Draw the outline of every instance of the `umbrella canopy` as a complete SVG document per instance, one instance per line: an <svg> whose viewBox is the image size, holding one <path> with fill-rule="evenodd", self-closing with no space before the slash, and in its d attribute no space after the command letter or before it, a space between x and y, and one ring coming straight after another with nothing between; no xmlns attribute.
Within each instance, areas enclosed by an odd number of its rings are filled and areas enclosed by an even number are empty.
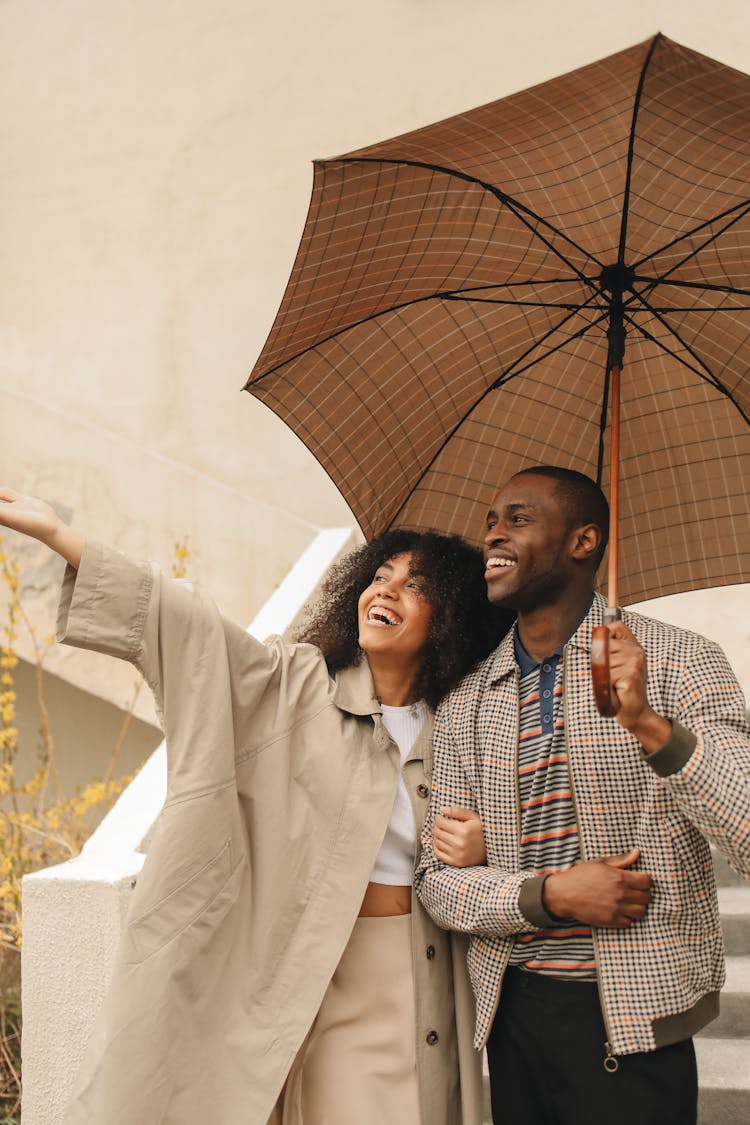
<svg viewBox="0 0 750 1125"><path fill-rule="evenodd" d="M622 376L620 494L620 590L623 602L750 579L750 507L746 487L750 434L748 335L750 331L750 77L661 37L505 99L339 158L317 162L309 215L281 309L246 387L299 435L336 483L368 537L392 526L429 527L475 536L495 489L521 467L542 463L566 465L609 483L608 421L611 413L607 334L620 312L626 340Z"/></svg>

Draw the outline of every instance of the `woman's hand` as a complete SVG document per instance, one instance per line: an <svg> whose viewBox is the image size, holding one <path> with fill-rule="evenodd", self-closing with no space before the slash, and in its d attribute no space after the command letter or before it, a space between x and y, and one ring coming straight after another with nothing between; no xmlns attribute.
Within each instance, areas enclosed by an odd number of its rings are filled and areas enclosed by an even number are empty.
<svg viewBox="0 0 750 1125"><path fill-rule="evenodd" d="M7 488L0 488L0 525L37 539L58 553L72 566L77 569L79 565L83 546L83 538L66 524L61 519L50 505L39 499L21 494Z"/></svg>
<svg viewBox="0 0 750 1125"><path fill-rule="evenodd" d="M433 848L436 856L441 862L458 867L478 866L487 862L481 822L478 814L471 810L459 807L441 808L439 815L435 819L433 830Z"/></svg>

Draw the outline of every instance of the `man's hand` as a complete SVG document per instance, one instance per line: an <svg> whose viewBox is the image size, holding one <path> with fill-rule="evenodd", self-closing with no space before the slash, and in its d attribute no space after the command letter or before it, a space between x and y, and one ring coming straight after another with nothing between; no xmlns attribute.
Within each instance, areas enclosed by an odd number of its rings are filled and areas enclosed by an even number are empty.
<svg viewBox="0 0 750 1125"><path fill-rule="evenodd" d="M647 681L647 669L645 653L641 645L623 622L619 621L609 625L610 639L609 651L611 681L620 701L620 707L616 715L617 721L638 739L647 753L660 749L668 740L671 734L671 723L652 709L648 702L646 689Z"/></svg>
<svg viewBox="0 0 750 1125"><path fill-rule="evenodd" d="M441 808L439 815L435 819L433 830L433 847L436 857L443 863L458 867L477 866L486 863L486 855L481 822L476 812L460 807Z"/></svg>
<svg viewBox="0 0 750 1125"><path fill-rule="evenodd" d="M628 870L640 857L640 849L634 848L624 855L602 858L576 864L566 870L549 875L544 882L541 901L548 913L563 919L573 919L592 926L622 928L629 926L633 920L645 916L651 897L652 878L648 873Z"/></svg>
<svg viewBox="0 0 750 1125"><path fill-rule="evenodd" d="M42 500L18 493L8 488L0 488L0 525L37 539L58 553L71 565L77 569L80 563L83 541L80 535L63 522L51 506Z"/></svg>

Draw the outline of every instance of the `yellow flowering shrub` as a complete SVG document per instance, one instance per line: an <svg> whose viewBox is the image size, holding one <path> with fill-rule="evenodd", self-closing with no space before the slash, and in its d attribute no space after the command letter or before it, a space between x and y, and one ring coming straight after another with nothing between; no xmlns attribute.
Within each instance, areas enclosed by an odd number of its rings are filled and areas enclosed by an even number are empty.
<svg viewBox="0 0 750 1125"><path fill-rule="evenodd" d="M171 575L175 578L185 578L187 573L186 565L191 556L191 552L188 547L187 538L180 541L175 542L173 550L173 561L171 569Z"/></svg>

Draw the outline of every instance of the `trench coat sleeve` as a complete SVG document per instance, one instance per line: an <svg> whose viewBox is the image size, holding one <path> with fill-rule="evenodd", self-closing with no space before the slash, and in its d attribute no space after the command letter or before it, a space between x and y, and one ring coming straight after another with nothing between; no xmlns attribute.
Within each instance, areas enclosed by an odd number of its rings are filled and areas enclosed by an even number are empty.
<svg viewBox="0 0 750 1125"><path fill-rule="evenodd" d="M433 847L432 827L441 807L460 806L477 811L477 801L471 782L464 769L452 735L448 697L439 707L436 715L433 745L433 781L431 798L421 838L422 852L415 876L416 893L426 909L439 925L449 929L483 935L503 936L537 931L549 919L537 907L538 923L531 922L524 911L535 914L534 905L540 896L539 873L528 871L513 873L487 866L458 868L443 864L437 859Z"/></svg>
<svg viewBox="0 0 750 1125"><path fill-rule="evenodd" d="M289 653L294 646L285 646L279 641L266 645L249 636L243 629L224 619L208 595L190 583L165 577L154 563L137 563L95 541L86 541L78 572L68 567L64 577L58 614L57 640L127 660L141 672L153 692L167 741L169 797L195 790L198 777L200 789L209 791L234 779L235 713L234 699L227 698L227 685L237 681L236 670L241 669L244 714L254 714L261 708L272 715L292 714L289 699L283 709L278 701L289 678ZM294 704L305 694L305 676L294 675ZM261 727L272 738L274 730L273 721ZM216 753L216 747L229 747L229 753Z"/></svg>
<svg viewBox="0 0 750 1125"><path fill-rule="evenodd" d="M674 704L672 737L662 749L644 757L663 781L683 815L724 854L740 874L750 875L750 732L745 716L745 701L723 651L711 641L695 637L696 651L681 664L679 677L675 677Z"/></svg>

